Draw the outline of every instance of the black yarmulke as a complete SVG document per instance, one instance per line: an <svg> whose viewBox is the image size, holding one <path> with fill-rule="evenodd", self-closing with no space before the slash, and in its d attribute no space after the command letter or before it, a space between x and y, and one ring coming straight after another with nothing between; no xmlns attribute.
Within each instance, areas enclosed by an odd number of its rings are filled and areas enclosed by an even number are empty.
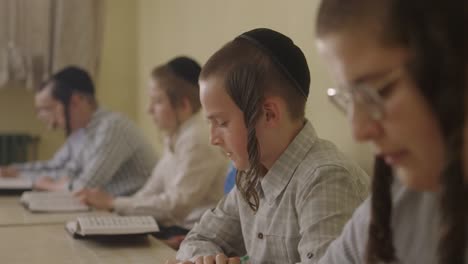
<svg viewBox="0 0 468 264"><path fill-rule="evenodd" d="M95 91L94 85L92 80L90 76L87 71L78 67L74 66L68 66L53 75L51 79L59 82L61 86L66 87L72 91L75 91L87 94L94 95Z"/></svg>
<svg viewBox="0 0 468 264"><path fill-rule="evenodd" d="M201 66L194 60L190 58L183 56L170 60L167 64L172 71L179 77L183 79L188 82L198 86L198 81L201 70Z"/></svg>
<svg viewBox="0 0 468 264"><path fill-rule="evenodd" d="M262 50L269 55L274 62L288 78L306 98L309 94L310 74L306 59L303 53L299 47L295 45L293 41L288 37L280 33L270 29L264 28L258 28L247 32L246 32L237 37L236 39L245 39Z"/></svg>

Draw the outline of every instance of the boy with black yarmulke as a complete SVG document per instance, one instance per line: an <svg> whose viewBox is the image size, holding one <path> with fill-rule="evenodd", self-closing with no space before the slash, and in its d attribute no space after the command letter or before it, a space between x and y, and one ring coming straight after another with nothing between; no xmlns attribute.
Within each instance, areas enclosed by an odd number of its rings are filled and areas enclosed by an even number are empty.
<svg viewBox="0 0 468 264"><path fill-rule="evenodd" d="M368 190L368 178L365 172L343 155L333 144L318 137L312 125L305 117L305 106L309 92L310 76L305 56L289 37L272 30L261 28L243 33L214 54L203 67L200 77L200 98L206 116L211 122L211 143L220 147L231 160L238 171L235 188L214 209L207 212L185 239L177 255L178 260L187 260L198 263L237 263L239 257L249 256L251 263L315 263L323 254L331 241L337 237L357 206L366 198Z"/></svg>

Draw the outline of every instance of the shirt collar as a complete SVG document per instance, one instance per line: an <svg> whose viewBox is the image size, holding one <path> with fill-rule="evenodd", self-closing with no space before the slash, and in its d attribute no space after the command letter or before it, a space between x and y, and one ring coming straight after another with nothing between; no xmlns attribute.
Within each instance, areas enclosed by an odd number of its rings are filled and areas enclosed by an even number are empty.
<svg viewBox="0 0 468 264"><path fill-rule="evenodd" d="M181 124L180 125L177 129L176 133L175 131L174 139L171 141L170 137L166 137L165 139L165 143L168 148L172 152L174 152L175 147L180 138L186 133L191 133L193 132L188 132L188 128L192 126L197 123L200 118L201 120L201 111L199 111L195 113Z"/></svg>
<svg viewBox="0 0 468 264"><path fill-rule="evenodd" d="M98 107L94 112L86 128L87 129L93 128L96 124L100 123L100 122L102 118L105 114L106 112L102 107Z"/></svg>
<svg viewBox="0 0 468 264"><path fill-rule="evenodd" d="M260 186L262 190L266 200L270 204L272 204L285 188L290 181L297 168L314 144L317 138L316 133L311 123L307 120L306 121L304 127L288 146L284 152L280 156L260 182Z"/></svg>

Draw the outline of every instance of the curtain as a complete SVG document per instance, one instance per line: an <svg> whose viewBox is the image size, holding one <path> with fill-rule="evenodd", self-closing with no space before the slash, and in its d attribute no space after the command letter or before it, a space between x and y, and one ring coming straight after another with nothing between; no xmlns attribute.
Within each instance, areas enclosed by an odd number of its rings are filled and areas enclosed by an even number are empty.
<svg viewBox="0 0 468 264"><path fill-rule="evenodd" d="M46 79L54 72L68 65L77 65L89 71L91 75L95 76L98 70L100 47L103 24L103 0L0 0L0 87L6 87L9 82L21 83L20 87L33 88Z"/></svg>

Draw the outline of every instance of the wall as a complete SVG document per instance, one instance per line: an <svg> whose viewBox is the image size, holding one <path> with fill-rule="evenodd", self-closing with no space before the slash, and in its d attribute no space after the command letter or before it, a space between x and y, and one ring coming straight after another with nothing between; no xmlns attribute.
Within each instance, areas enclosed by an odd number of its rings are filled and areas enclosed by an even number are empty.
<svg viewBox="0 0 468 264"><path fill-rule="evenodd" d="M160 136L146 112L148 101L146 89L150 70L156 65L163 63L175 56L183 54L192 56L201 63L205 62L210 55L238 34L256 27L269 27L290 36L303 50L306 55L311 71L312 84L307 110L307 117L312 121L320 136L332 140L346 153L351 156L367 169L370 169L370 152L368 148L353 143L345 119L328 101L325 91L332 83L316 51L314 41L314 27L315 13L318 1L302 0L289 1L273 0L239 0L235 1L219 0L199 0L195 1L179 0L129 0L107 0L104 21L103 47L100 71L97 80L97 96L102 105L109 109L122 112L137 122L156 148L160 147ZM23 89L0 89L0 132L9 131L28 132L41 135L40 158L49 158L63 141L62 132L48 132L35 118L32 104L33 94Z"/></svg>
<svg viewBox="0 0 468 264"><path fill-rule="evenodd" d="M137 2L126 0L107 0L105 11L103 39L102 45L100 70L97 82L98 89L97 94L99 100L102 105L109 109L121 112L125 114L135 122L137 118L136 107L138 90L137 83L137 32L136 28Z"/></svg>
<svg viewBox="0 0 468 264"><path fill-rule="evenodd" d="M358 145L352 142L345 118L328 101L326 94L326 88L333 84L317 54L314 41L314 28L315 14L318 1L302 0L289 1L275 0L258 0L254 1L246 0L229 1L209 0L188 1L184 0L159 1L153 0L139 0L137 24L139 40L138 45L138 82L139 92L137 104L137 117L146 134L151 137L154 145L158 147L159 137L145 110L148 100L146 94L148 75L152 67L165 62L174 56L184 54L190 55L202 63L213 53L225 43L242 32L258 27L268 27L279 31L291 37L302 49L306 55L311 72L312 85L307 110L307 116L313 123L321 137L332 140L346 153L351 156L369 171L371 154L367 147Z"/></svg>

